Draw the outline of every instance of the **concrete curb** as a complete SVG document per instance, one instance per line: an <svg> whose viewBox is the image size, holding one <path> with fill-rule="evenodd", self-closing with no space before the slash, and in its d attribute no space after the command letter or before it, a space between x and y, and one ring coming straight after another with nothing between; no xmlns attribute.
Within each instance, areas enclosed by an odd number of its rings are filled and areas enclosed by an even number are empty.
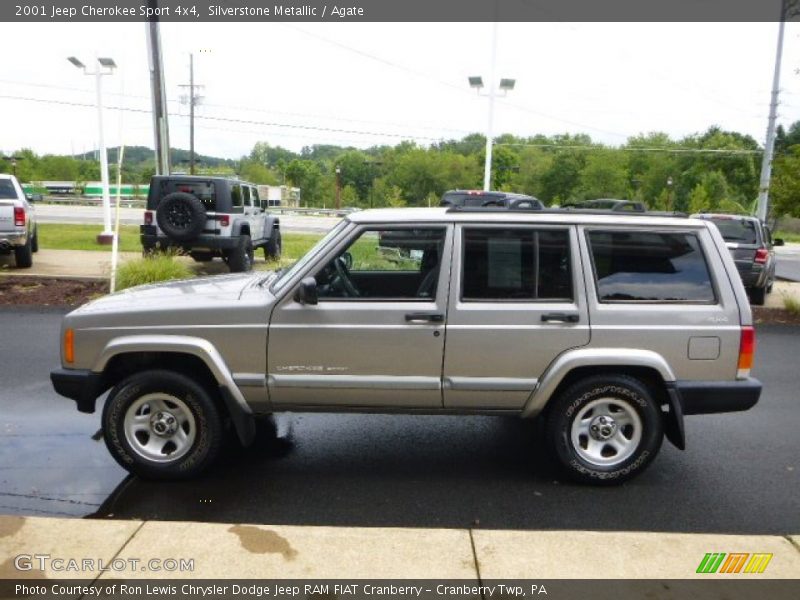
<svg viewBox="0 0 800 600"><path fill-rule="evenodd" d="M286 526L176 522L126 521L0 516L0 578L261 578L325 578L356 579L361 578L490 580L511 578L564 579L681 579L710 577L695 571L707 553L766 553L773 554L763 573L746 575L750 579L794 579L800 575L800 536L691 534L640 532L540 531ZM192 560L194 570L147 570L151 560ZM57 558L68 564L69 560L93 559L95 568L87 571L70 571L52 561ZM39 571L39 563L24 556L50 555L48 567ZM717 573L713 577L734 578L745 575ZM103 572L97 568L100 561L113 569ZM24 567L33 562L33 570L18 570L17 562Z"/></svg>

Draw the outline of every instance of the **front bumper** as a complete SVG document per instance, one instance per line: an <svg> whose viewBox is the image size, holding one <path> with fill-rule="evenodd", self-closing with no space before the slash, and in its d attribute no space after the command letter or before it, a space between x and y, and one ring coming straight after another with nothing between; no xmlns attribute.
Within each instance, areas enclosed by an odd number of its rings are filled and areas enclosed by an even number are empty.
<svg viewBox="0 0 800 600"><path fill-rule="evenodd" d="M50 376L54 389L58 394L76 401L78 410L85 413L95 413L95 405L97 397L107 388L102 374L86 370L58 368L50 372Z"/></svg>
<svg viewBox="0 0 800 600"><path fill-rule="evenodd" d="M743 411L750 409L758 402L762 389L761 381L753 378L731 381L676 381L674 387L679 395L683 415L721 413Z"/></svg>

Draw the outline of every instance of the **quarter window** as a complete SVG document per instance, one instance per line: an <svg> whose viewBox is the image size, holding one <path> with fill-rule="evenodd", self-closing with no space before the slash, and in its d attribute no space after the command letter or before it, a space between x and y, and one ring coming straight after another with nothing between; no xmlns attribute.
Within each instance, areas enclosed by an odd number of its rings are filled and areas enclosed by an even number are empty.
<svg viewBox="0 0 800 600"><path fill-rule="evenodd" d="M568 231L556 229L500 228L464 228L464 236L462 301L569 301L573 300Z"/></svg>
<svg viewBox="0 0 800 600"><path fill-rule="evenodd" d="M599 301L606 303L642 302L647 303L711 303L716 300L708 268L697 235L690 233L623 231L589 231L588 238L593 260Z"/></svg>

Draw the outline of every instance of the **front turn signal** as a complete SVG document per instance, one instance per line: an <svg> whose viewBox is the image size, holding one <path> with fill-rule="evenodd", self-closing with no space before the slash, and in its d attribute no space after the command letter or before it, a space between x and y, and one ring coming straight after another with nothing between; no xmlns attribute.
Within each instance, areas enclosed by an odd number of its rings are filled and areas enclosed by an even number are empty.
<svg viewBox="0 0 800 600"><path fill-rule="evenodd" d="M63 355L65 363L71 364L74 363L74 330L70 328L65 330L64 334L63 345Z"/></svg>

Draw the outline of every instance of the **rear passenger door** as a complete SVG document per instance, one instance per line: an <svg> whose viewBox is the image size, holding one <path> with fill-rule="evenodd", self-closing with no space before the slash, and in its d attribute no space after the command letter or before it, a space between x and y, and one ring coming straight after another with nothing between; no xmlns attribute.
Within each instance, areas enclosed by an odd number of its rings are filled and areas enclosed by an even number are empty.
<svg viewBox="0 0 800 600"><path fill-rule="evenodd" d="M563 351L588 343L590 334L584 284L575 227L564 225L465 225L457 226L447 324L443 378L445 408L496 409L521 409L547 366Z"/></svg>

